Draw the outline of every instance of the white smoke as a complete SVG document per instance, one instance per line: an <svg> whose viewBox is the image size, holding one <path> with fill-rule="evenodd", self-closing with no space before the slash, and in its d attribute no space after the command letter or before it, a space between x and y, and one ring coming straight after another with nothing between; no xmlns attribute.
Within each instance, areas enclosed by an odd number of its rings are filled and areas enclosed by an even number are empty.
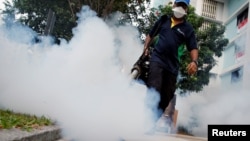
<svg viewBox="0 0 250 141"><path fill-rule="evenodd" d="M7 29L4 25L0 25L0 37L0 108L7 108L15 111L47 116L56 120L63 129L65 137L78 140L96 141L100 140L115 141L126 137L132 138L143 133L147 122L145 118L150 116L145 107L145 99L146 87L138 83L132 83L129 75L130 69L141 53L143 45L138 38L138 30L131 26L115 26L114 21L107 23L97 17L95 12L86 7L83 8L79 15L78 26L73 30L74 36L69 43L62 40L60 45L53 45L51 37L42 37L40 43L34 43L33 40L36 34L26 27L18 25L12 26ZM201 136L207 136L207 124L249 124L250 115L247 108L250 106L248 103L249 95L247 90L238 93L234 92L212 90L208 89L206 94L195 94L185 97L178 96L176 108L178 112L177 125L188 127L194 135Z"/></svg>
<svg viewBox="0 0 250 141"><path fill-rule="evenodd" d="M116 26L106 23L95 15L97 14L88 7L84 7L79 14L78 26L73 30L74 36L69 43L62 41L61 45L53 45L51 37L42 37L40 42L36 43L32 43L35 33L20 26L12 26L7 29L4 25L0 25L3 32L0 33L0 99L0 108L5 108L20 112L40 115L44 115L56 120L59 125L63 128L64 135L71 139L88 140L108 140L106 141L118 140L121 138L137 136L143 134L146 123L147 114L144 103L145 99L146 87L138 83L133 83L129 75L130 69L141 53L143 45L139 39L139 33L133 26Z"/></svg>
<svg viewBox="0 0 250 141"><path fill-rule="evenodd" d="M225 89L221 86L217 86L213 87L207 86L209 87L205 87L203 91L199 93L194 93L184 97L178 96L177 100L177 104L176 108L179 110L178 121L178 126L186 127L190 133L196 136L207 137L207 131L208 125L218 124L225 125L233 125L250 124L250 114L249 110L250 105L249 101L250 97L249 93L249 89L243 89L237 86L235 87L229 86Z"/></svg>

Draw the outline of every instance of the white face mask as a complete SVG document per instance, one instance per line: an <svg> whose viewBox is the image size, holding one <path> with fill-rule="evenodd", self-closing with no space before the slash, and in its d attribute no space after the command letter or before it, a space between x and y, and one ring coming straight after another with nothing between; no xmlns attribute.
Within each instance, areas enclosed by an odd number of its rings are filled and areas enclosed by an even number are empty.
<svg viewBox="0 0 250 141"><path fill-rule="evenodd" d="M173 13L176 18L181 18L185 16L187 14L185 10L180 6L178 7L176 7L172 9Z"/></svg>

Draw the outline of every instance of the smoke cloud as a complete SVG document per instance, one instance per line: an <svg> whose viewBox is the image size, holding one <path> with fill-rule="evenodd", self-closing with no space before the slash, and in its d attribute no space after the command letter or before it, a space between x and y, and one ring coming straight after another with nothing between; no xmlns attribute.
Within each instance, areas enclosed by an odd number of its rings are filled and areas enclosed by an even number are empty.
<svg viewBox="0 0 250 141"><path fill-rule="evenodd" d="M36 34L26 27L14 24L10 26L1 25L0 39L0 94L0 108L5 108L20 112L40 115L44 115L56 120L58 124L63 127L64 135L72 139L87 140L116 140L130 136L135 136L144 132L147 114L144 102L145 100L146 86L132 81L130 77L130 69L141 53L143 45L139 39L139 34L136 28L129 26L117 26L113 23L106 23L95 15L97 14L88 7L83 7L82 11L78 15L79 17L78 26L73 29L74 36L69 43L63 40L59 46L52 43L52 38L48 37L41 37L41 42L34 44L34 38Z"/></svg>
<svg viewBox="0 0 250 141"><path fill-rule="evenodd" d="M95 12L84 6L79 14L78 26L73 29L74 36L70 42L62 40L60 45L54 45L52 37L41 37L41 42L37 43L34 42L35 32L28 28L20 25L5 26L4 24L0 25L0 45L0 108L10 109L19 112L34 114L40 116L44 115L56 120L59 125L63 128L64 135L70 139L80 140L95 141L101 140L114 141L125 138L131 138L142 135L152 121L146 117L152 117L152 115L145 106L146 95L146 88L145 86L131 80L129 73L132 66L138 58L141 53L143 45L139 38L139 34L136 28L128 25L124 26L116 26L116 18L108 23L97 17ZM194 94L184 97L178 96L176 108L179 111L177 125L188 127L192 133L198 136L206 136L207 128L207 124L249 124L250 114L247 109L250 106L248 100L247 90L236 93L232 91L231 92L218 90L208 88L205 94ZM148 105L153 105L157 102L158 98L151 98L156 100Z"/></svg>
<svg viewBox="0 0 250 141"><path fill-rule="evenodd" d="M250 99L249 90L236 85L236 86L230 85L232 86L225 86L215 85L213 86L209 86L205 87L203 91L199 93L194 93L187 96L178 96L176 108L180 111L178 117L178 126L185 127L191 133L196 136L207 137L207 126L215 124L228 125L233 125L250 124L250 113L248 109L250 107L250 103L247 101Z"/></svg>

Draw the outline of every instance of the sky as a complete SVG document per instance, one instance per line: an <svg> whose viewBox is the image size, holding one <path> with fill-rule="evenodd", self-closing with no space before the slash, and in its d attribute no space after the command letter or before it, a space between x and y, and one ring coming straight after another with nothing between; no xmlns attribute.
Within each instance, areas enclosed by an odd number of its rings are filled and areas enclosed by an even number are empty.
<svg viewBox="0 0 250 141"><path fill-rule="evenodd" d="M4 0L0 0L0 8L1 10L0 11L4 9L4 3L3 5ZM1 24L1 19L0 22ZM0 16L1 18L1 14Z"/></svg>
<svg viewBox="0 0 250 141"><path fill-rule="evenodd" d="M2 7L4 0L0 0L0 3L1 7Z"/></svg>
<svg viewBox="0 0 250 141"><path fill-rule="evenodd" d="M172 1L170 0L151 0L152 6L157 7L160 5L164 5L169 3L168 2Z"/></svg>
<svg viewBox="0 0 250 141"><path fill-rule="evenodd" d="M147 100L146 93L146 86L131 80L130 71L131 67L138 58L142 51L143 45L138 38L138 30L131 26L116 26L116 15L112 20L107 23L96 16L96 13L87 7L83 7L82 11L78 14L79 18L77 27L73 29L73 38L68 42L62 40L60 45L53 44L51 37L42 37L40 43L34 43L35 32L29 28L21 25L4 26L4 23L0 24L0 70L0 108L5 109L9 109L19 112L46 116L57 121L58 124L63 128L63 132L69 139L93 141L103 140L106 141L117 141L122 138L131 138L142 135L146 129L150 126L153 115L149 111L148 105L157 103L157 97L152 98L150 103L144 102ZM193 134L197 136L207 136L207 124L249 124L250 114L249 109L249 90L245 90L237 89L228 91L222 90L218 87L204 87L205 91L201 93L184 96L178 96L176 108L178 111L177 125L188 127Z"/></svg>
<svg viewBox="0 0 250 141"><path fill-rule="evenodd" d="M4 0L0 0L0 9L1 9L5 6L3 4Z"/></svg>

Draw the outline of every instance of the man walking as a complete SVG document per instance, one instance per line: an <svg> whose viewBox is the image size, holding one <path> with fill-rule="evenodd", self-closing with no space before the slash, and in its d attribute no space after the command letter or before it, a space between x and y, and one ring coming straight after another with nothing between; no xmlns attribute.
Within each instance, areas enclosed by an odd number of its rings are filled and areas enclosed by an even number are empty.
<svg viewBox="0 0 250 141"><path fill-rule="evenodd" d="M186 17L190 0L175 0L172 11L173 11L173 14L169 16L165 15L163 16L156 22L146 38L144 46L144 51L145 55L149 55L149 45L154 35L158 34L159 38L155 45L153 50L150 54L150 62L149 73L148 78L146 84L149 90L155 90L159 96L160 100L157 106L157 117L155 123L159 119L164 112L169 103L174 96L176 88L177 76L179 71L178 48L184 44L189 52L192 61L188 64L187 69L188 74L192 75L196 73L197 69L198 50L196 38L194 30L192 26L185 18Z"/></svg>

